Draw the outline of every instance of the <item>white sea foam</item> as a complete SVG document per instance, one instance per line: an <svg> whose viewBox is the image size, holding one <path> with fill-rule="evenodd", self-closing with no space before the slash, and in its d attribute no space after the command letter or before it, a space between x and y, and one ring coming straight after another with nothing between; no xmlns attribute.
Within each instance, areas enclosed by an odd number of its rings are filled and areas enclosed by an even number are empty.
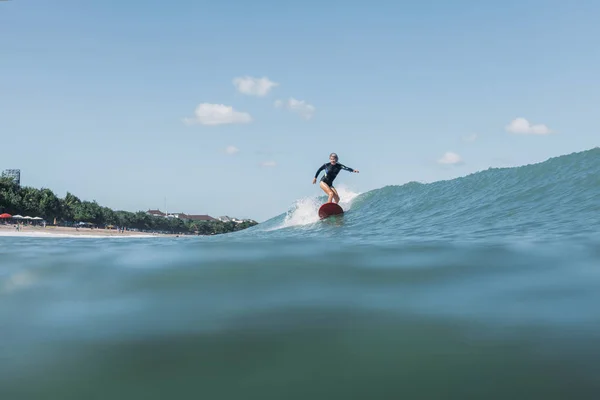
<svg viewBox="0 0 600 400"><path fill-rule="evenodd" d="M295 226L301 226L311 224L319 221L318 210L323 203L323 195L319 196L302 198L295 202L287 213L282 223L270 230L273 230ZM336 187L338 193L340 197L340 202L339 204L346 213L351 207L352 200L357 197L360 193L355 193L342 186L343 187Z"/></svg>

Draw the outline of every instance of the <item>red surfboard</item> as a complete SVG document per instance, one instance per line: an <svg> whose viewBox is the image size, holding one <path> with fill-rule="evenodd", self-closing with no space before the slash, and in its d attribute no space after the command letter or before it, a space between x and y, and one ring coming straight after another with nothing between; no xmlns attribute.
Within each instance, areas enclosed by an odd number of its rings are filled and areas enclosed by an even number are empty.
<svg viewBox="0 0 600 400"><path fill-rule="evenodd" d="M333 215L340 215L344 213L343 209L337 204L335 203L324 203L319 209L318 214L321 220L322 219L323 219Z"/></svg>

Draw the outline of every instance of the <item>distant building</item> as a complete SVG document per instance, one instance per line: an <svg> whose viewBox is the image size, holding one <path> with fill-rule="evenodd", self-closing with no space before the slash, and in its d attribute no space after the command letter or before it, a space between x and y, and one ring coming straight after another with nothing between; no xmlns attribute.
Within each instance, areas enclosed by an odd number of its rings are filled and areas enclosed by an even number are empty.
<svg viewBox="0 0 600 400"><path fill-rule="evenodd" d="M169 218L179 218L183 215L186 215L182 213L167 213L166 217Z"/></svg>
<svg viewBox="0 0 600 400"><path fill-rule="evenodd" d="M7 169L2 172L2 177L9 178L11 178L16 184L20 186L20 169Z"/></svg>
<svg viewBox="0 0 600 400"><path fill-rule="evenodd" d="M194 215L180 214L179 218L190 221L216 221L218 220L208 215Z"/></svg>
<svg viewBox="0 0 600 400"><path fill-rule="evenodd" d="M159 210L148 210L147 213L148 214L152 216L157 216L164 217L167 215Z"/></svg>
<svg viewBox="0 0 600 400"><path fill-rule="evenodd" d="M240 219L233 217L226 216L222 216L218 218L221 222L232 222L236 223L251 222L256 222L250 219Z"/></svg>
<svg viewBox="0 0 600 400"><path fill-rule="evenodd" d="M208 215L190 215L183 213L167 213L169 214L164 213L159 210L148 210L146 213L150 215L158 217L177 218L186 221L216 221L216 219Z"/></svg>

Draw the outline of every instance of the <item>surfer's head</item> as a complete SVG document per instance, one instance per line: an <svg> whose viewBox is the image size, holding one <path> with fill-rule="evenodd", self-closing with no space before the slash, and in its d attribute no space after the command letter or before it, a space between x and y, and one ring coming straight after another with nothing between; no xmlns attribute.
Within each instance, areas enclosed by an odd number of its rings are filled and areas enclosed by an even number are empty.
<svg viewBox="0 0 600 400"><path fill-rule="evenodd" d="M330 161L332 164L337 162L338 161L338 157L336 153L331 153L329 157Z"/></svg>

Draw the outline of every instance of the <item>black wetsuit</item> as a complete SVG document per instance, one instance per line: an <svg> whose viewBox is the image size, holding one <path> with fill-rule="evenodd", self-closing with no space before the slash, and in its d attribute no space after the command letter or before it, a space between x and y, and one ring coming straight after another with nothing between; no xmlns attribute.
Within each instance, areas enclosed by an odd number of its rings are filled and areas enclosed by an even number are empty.
<svg viewBox="0 0 600 400"><path fill-rule="evenodd" d="M316 179L321 171L325 170L325 174L321 179L321 181L326 183L328 186L333 187L333 182L339 172L343 169L347 171L353 172L355 170L352 168L350 168L339 163L333 164L329 162L322 165L317 171L315 175Z"/></svg>

